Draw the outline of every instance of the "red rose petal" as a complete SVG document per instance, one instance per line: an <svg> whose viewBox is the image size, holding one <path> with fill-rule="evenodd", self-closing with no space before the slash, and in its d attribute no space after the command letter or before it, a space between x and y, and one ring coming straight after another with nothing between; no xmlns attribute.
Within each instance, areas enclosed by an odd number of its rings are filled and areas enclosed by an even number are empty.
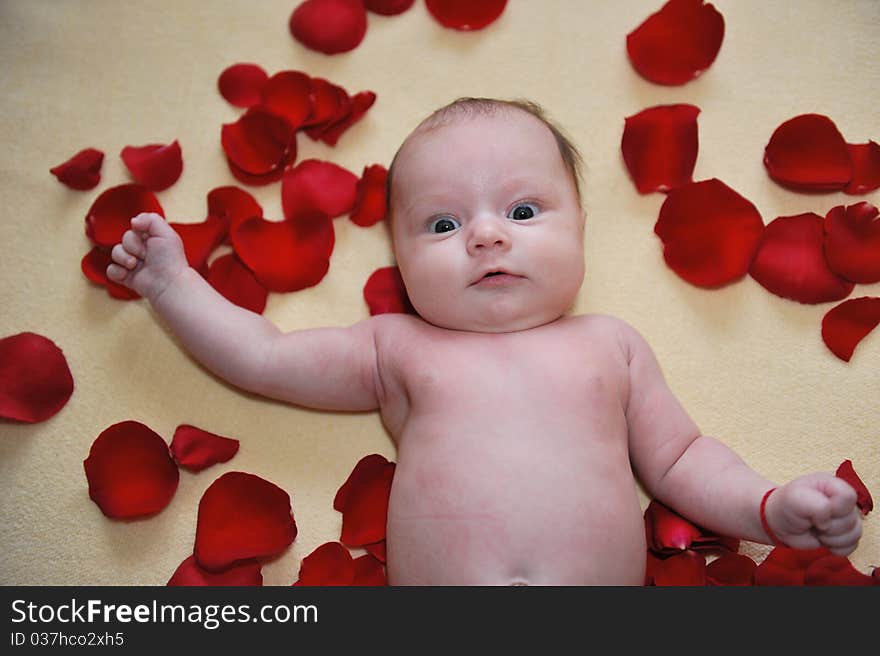
<svg viewBox="0 0 880 656"><path fill-rule="evenodd" d="M260 563L255 561L246 561L216 573L201 568L193 555L183 561L166 584L168 586L263 586L263 580Z"/></svg>
<svg viewBox="0 0 880 656"><path fill-rule="evenodd" d="M356 490L364 484L364 482L380 476L382 471L388 466L389 462L386 458L378 454L370 454L360 459L346 480L339 488L334 498L333 507L337 511L342 512L348 503L350 495L354 494Z"/></svg>
<svg viewBox="0 0 880 656"><path fill-rule="evenodd" d="M657 12L653 14L627 36L627 50L631 64L640 75L653 82L666 85L682 85L698 76L714 62L723 41L725 26L723 17L712 4L704 4L702 0L670 0Z"/></svg>
<svg viewBox="0 0 880 656"><path fill-rule="evenodd" d="M817 192L841 190L848 184L853 176L853 169L847 145L837 127L828 116L816 114L803 114L788 120L777 127L765 148L764 164L770 177L780 185L796 190Z"/></svg>
<svg viewBox="0 0 880 656"><path fill-rule="evenodd" d="M315 140L319 139L321 132L331 125L345 118L351 112L351 98L345 89L322 78L312 77L311 82L311 92L310 96L311 112L303 126L308 136Z"/></svg>
<svg viewBox="0 0 880 656"><path fill-rule="evenodd" d="M857 506L863 515L867 515L873 508L873 500L871 495L864 483L855 471L851 460L848 459L843 461L836 471L835 475L845 481L853 487L857 494Z"/></svg>
<svg viewBox="0 0 880 656"><path fill-rule="evenodd" d="M222 570L239 561L276 555L289 546L297 536L297 529L291 509L290 498L286 492L274 484L255 475L242 472L229 472L216 479L204 493L199 504L194 553L199 565L211 571Z"/></svg>
<svg viewBox="0 0 880 656"><path fill-rule="evenodd" d="M871 577L858 571L847 558L833 554L828 555L818 559L809 564L804 573L804 584L808 586L871 586L875 584Z"/></svg>
<svg viewBox="0 0 880 656"><path fill-rule="evenodd" d="M262 314L267 303L268 291L257 279L253 273L240 260L234 252L215 259L211 264L206 277L207 281L226 298L235 304L258 314Z"/></svg>
<svg viewBox="0 0 880 656"><path fill-rule="evenodd" d="M288 220L294 221L303 216L319 213L332 218L349 212L354 206L358 177L350 171L331 162L308 158L285 172L282 181L281 194L283 213Z"/></svg>
<svg viewBox="0 0 880 656"><path fill-rule="evenodd" d="M387 585L385 570L383 563L378 560L368 553L359 557L354 560L355 573L352 585L357 586L383 586Z"/></svg>
<svg viewBox="0 0 880 656"><path fill-rule="evenodd" d="M361 546L378 542L385 539L388 503L392 481L395 469L395 463L389 462L377 454L373 454L360 459L346 482L340 487L334 500L334 508L343 514L341 541L348 546Z"/></svg>
<svg viewBox="0 0 880 656"><path fill-rule="evenodd" d="M204 222L187 224L181 223L170 223L171 227L179 234L183 242L187 260L191 267L203 275L207 273L208 266L207 262L210 255L227 237L227 223L222 219L213 215L209 215Z"/></svg>
<svg viewBox="0 0 880 656"><path fill-rule="evenodd" d="M656 553L662 553L668 550L684 550L689 549L692 543L703 534L702 530L655 499L652 499L645 511L644 516L647 543L650 549Z"/></svg>
<svg viewBox="0 0 880 656"><path fill-rule="evenodd" d="M278 167L264 174L253 174L244 170L239 167L227 157L227 163L231 174L240 182L247 185L258 186L262 186L274 183L278 181L282 178L285 164L283 161ZM296 159L294 155L291 159Z"/></svg>
<svg viewBox="0 0 880 656"><path fill-rule="evenodd" d="M824 225L824 250L828 265L837 274L855 283L870 284L880 281L880 209L867 202L846 206L841 205L833 208L826 214Z"/></svg>
<svg viewBox="0 0 880 656"><path fill-rule="evenodd" d="M87 148L80 151L64 162L50 169L51 173L63 184L70 188L77 190L88 190L94 188L100 181L100 171L104 157L104 152L93 148Z"/></svg>
<svg viewBox="0 0 880 656"><path fill-rule="evenodd" d="M721 287L742 278L748 270L764 229L760 214L753 204L716 178L704 181L691 183L670 190L661 208L654 230L664 245L664 258L668 266L681 277L692 284L707 288Z"/></svg>
<svg viewBox="0 0 880 656"><path fill-rule="evenodd" d="M363 294L371 316L384 313L401 313L416 314L415 310L410 302L398 266L379 268L371 274L364 287Z"/></svg>
<svg viewBox="0 0 880 656"><path fill-rule="evenodd" d="M229 461L239 450L239 440L217 435L193 426L184 424L176 428L170 447L171 454L179 466L189 470L197 472L215 464Z"/></svg>
<svg viewBox="0 0 880 656"><path fill-rule="evenodd" d="M704 556L690 550L685 550L680 553L661 559L653 560L652 575L654 586L704 586L707 582L707 569Z"/></svg>
<svg viewBox="0 0 880 656"><path fill-rule="evenodd" d="M426 0L427 9L434 18L445 27L463 31L470 31L482 29L498 19L504 10L508 0Z"/></svg>
<svg viewBox="0 0 880 656"><path fill-rule="evenodd" d="M414 4L414 0L364 0L365 8L369 11L383 15L396 15L402 13L410 8Z"/></svg>
<svg viewBox="0 0 880 656"><path fill-rule="evenodd" d="M24 332L0 339L0 418L35 424L56 415L66 404L74 391L74 381L63 352L53 341L41 335L30 332Z"/></svg>
<svg viewBox="0 0 880 656"><path fill-rule="evenodd" d="M754 584L754 573L758 565L749 557L738 553L726 553L707 565L706 572L707 584L717 586L749 586Z"/></svg>
<svg viewBox="0 0 880 656"><path fill-rule="evenodd" d="M383 564L387 562L387 557L386 540L379 541L380 542L363 545L364 549L377 560Z"/></svg>
<svg viewBox="0 0 880 656"><path fill-rule="evenodd" d="M81 269L87 279L96 284L105 287L110 296L119 300L134 300L142 298L139 294L129 288L110 280L106 274L107 267L111 264L112 260L109 252L99 247L94 247L81 259Z"/></svg>
<svg viewBox="0 0 880 656"><path fill-rule="evenodd" d="M152 515L164 509L175 494L179 480L179 470L172 458L165 440L144 424L134 421L124 421L108 427L93 442L88 456L83 463L89 486L89 495L107 517L125 519Z"/></svg>
<svg viewBox="0 0 880 656"><path fill-rule="evenodd" d="M865 194L874 190L880 188L880 145L873 141L863 144L846 144L853 167L853 177L843 191L848 194L858 195Z"/></svg>
<svg viewBox="0 0 880 656"><path fill-rule="evenodd" d="M86 224L86 234L93 243L108 250L120 242L125 231L129 229L131 218L142 212L152 212L164 216L164 212L155 195L143 185L135 184L125 184L110 188L101 193L89 209L85 218Z"/></svg>
<svg viewBox="0 0 880 656"><path fill-rule="evenodd" d="M342 134L363 117L376 100L376 94L371 91L364 91L356 94L352 97L348 108L341 119L337 120L322 128L317 139L331 146L335 146ZM312 136L312 132L307 131L308 136Z"/></svg>
<svg viewBox="0 0 880 656"><path fill-rule="evenodd" d="M354 561L348 549L338 542L328 542L318 547L301 561L299 577L293 586L351 586L354 580L356 570Z"/></svg>
<svg viewBox="0 0 880 656"><path fill-rule="evenodd" d="M854 285L834 273L829 267L823 251L824 231L822 217L811 212L794 216L778 217L767 225L749 271L750 275L771 293L802 303L815 304L843 299L852 292Z"/></svg>
<svg viewBox="0 0 880 656"><path fill-rule="evenodd" d="M848 300L833 308L823 317L821 331L823 340L828 348L839 358L845 361L849 361L858 343L880 323L880 297L862 297Z"/></svg>
<svg viewBox="0 0 880 656"><path fill-rule="evenodd" d="M263 68L255 64L247 63L240 63L227 67L218 78L218 89L223 98L232 105L244 108L248 108L259 103L261 99L261 90L268 79L268 75Z"/></svg>
<svg viewBox="0 0 880 656"><path fill-rule="evenodd" d="M227 239L229 242L229 236L245 219L263 216L263 209L250 193L236 186L230 185L214 188L207 194L207 201L208 215L217 217L223 220L227 226Z"/></svg>
<svg viewBox="0 0 880 656"><path fill-rule="evenodd" d="M250 109L234 123L223 125L221 136L222 146L230 163L245 173L254 176L263 176L276 173L295 158L296 150L295 131L285 119L258 107Z"/></svg>
<svg viewBox="0 0 880 656"><path fill-rule="evenodd" d="M294 129L299 129L310 115L312 110L311 98L312 90L311 78L304 73L298 71L286 70L277 73L270 78L262 88L261 101L261 107L273 113L286 119L289 125Z"/></svg>
<svg viewBox="0 0 880 656"><path fill-rule="evenodd" d="M335 239L332 220L321 213L300 217L295 221L272 222L261 218L251 218L241 224L232 234L233 247L242 261L255 275L258 281L270 291L289 292L316 285L323 279L329 269L329 259L332 252Z"/></svg>
<svg viewBox="0 0 880 656"><path fill-rule="evenodd" d="M354 205L349 219L358 226L367 227L374 225L385 218L387 208L386 191L387 169L378 163L364 168L361 178L357 183Z"/></svg>
<svg viewBox="0 0 880 656"><path fill-rule="evenodd" d="M757 567L754 575L755 585L768 586L804 586L804 577L807 567L814 561L830 554L827 548L821 548L809 550L792 549L788 547L778 546L773 549Z"/></svg>
<svg viewBox="0 0 880 656"><path fill-rule="evenodd" d="M367 27L366 11L362 0L305 0L293 12L289 20L289 29L294 38L307 47L325 54L336 54L352 50L363 40Z"/></svg>
<svg viewBox="0 0 880 656"><path fill-rule="evenodd" d="M639 192L644 194L655 191L665 191L692 182L692 175L696 162L698 147L697 115L701 112L698 107L687 104L677 104L652 107L625 119L625 126L621 146L622 154L628 170Z"/></svg>
<svg viewBox="0 0 880 656"><path fill-rule="evenodd" d="M181 148L177 140L169 144L151 144L138 147L130 146L125 146L119 154L135 181L153 191L160 191L168 188L178 180L182 172L183 165Z"/></svg>

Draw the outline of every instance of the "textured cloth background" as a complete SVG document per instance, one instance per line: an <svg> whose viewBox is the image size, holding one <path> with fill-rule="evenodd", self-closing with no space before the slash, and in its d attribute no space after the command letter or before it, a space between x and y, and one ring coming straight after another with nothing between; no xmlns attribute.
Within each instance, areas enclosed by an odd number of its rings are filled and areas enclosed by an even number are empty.
<svg viewBox="0 0 880 656"><path fill-rule="evenodd" d="M289 36L287 20L297 1L6 0L0 4L0 205L0 337L31 330L55 340L68 359L77 387L68 405L55 417L37 425L0 424L0 584L163 584L192 551L198 503L204 490L224 471L255 473L289 491L300 534L291 548L263 568L266 585L295 582L301 558L323 542L338 539L341 520L331 499L360 457L373 452L396 458L377 415L312 412L246 395L214 378L188 357L143 301L118 302L83 278L79 262L90 246L84 233L84 213L102 190L130 180L118 155L123 146L181 141L185 172L173 187L157 194L170 221L197 222L205 218L207 191L234 183L220 147L220 127L242 114L220 97L215 82L223 69L236 62L255 62L271 73L295 68L355 91L374 90L379 100L334 149L299 135L300 160L311 157L334 161L359 175L366 164L389 163L399 143L425 114L460 95L528 97L542 103L581 147L587 162L585 192L587 277L575 311L616 314L636 326L653 346L670 383L705 434L719 437L756 469L779 483L812 470L832 470L849 457L875 497L880 497L880 330L863 340L849 365L832 356L820 339L820 321L831 305L807 306L773 296L749 277L718 291L696 289L667 269L653 226L664 195L639 196L628 177L619 150L624 118L652 105L685 102L701 107L696 179L718 177L754 203L768 224L773 218L867 200L880 205L880 192L861 196L797 194L774 185L762 167L763 147L778 124L800 113L816 112L830 115L850 143L880 139L880 67L876 64L880 6L876 0L802 0L796 3L755 0L714 0L726 21L726 36L716 62L699 79L681 87L658 87L637 76L626 58L625 35L662 4L661 0L586 2L579 0L511 1L500 20L482 32L462 33L444 29L429 16L422 1L397 18L371 15L363 44L350 53L330 57L306 50ZM130 419L142 421L170 441L175 427L186 422L242 441L234 460L194 475L182 470L178 491L169 506L151 519L111 522L89 498L82 463L95 437L111 424ZM282 329L351 324L367 316L361 288L372 270L393 263L383 225L362 229L340 217L329 274L317 287L296 293L271 295L265 315ZM67 190L48 171L87 145L106 151L100 187L88 192ZM864 540L850 559L862 570L880 564L880 518L867 516ZM249 188L270 218L281 219L280 184ZM880 295L880 285L858 286L852 296Z"/></svg>

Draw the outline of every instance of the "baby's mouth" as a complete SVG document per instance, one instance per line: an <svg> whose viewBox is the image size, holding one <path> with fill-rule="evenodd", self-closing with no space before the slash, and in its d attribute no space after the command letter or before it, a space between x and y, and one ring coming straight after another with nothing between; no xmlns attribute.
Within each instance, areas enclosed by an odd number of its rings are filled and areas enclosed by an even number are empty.
<svg viewBox="0 0 880 656"><path fill-rule="evenodd" d="M494 270L486 273L472 284L472 286L482 285L487 286L492 286L508 284L522 279L524 277L501 270Z"/></svg>

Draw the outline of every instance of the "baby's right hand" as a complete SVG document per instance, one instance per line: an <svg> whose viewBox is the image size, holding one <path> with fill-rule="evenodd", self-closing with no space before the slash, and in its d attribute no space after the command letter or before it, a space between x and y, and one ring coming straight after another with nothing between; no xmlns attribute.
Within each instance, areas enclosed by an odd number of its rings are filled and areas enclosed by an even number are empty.
<svg viewBox="0 0 880 656"><path fill-rule="evenodd" d="M131 229L125 232L121 242L113 247L111 254L113 263L109 265L106 272L109 279L126 286L153 302L159 297L173 280L188 266L181 238L162 216L154 213L140 213L131 220Z"/></svg>

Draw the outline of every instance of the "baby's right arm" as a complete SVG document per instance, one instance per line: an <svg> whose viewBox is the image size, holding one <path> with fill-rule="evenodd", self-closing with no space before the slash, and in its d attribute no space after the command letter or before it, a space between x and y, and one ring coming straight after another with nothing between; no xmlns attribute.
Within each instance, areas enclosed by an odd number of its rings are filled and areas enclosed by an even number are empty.
<svg viewBox="0 0 880 656"><path fill-rule="evenodd" d="M113 263L106 269L109 279L127 286L146 298L191 354L207 368L228 382L249 391L304 406L332 410L372 410L378 407L373 322L367 320L349 328L322 328L283 333L263 317L229 302L187 264L181 238L159 214L144 213L132 218L131 227L112 251Z"/></svg>

